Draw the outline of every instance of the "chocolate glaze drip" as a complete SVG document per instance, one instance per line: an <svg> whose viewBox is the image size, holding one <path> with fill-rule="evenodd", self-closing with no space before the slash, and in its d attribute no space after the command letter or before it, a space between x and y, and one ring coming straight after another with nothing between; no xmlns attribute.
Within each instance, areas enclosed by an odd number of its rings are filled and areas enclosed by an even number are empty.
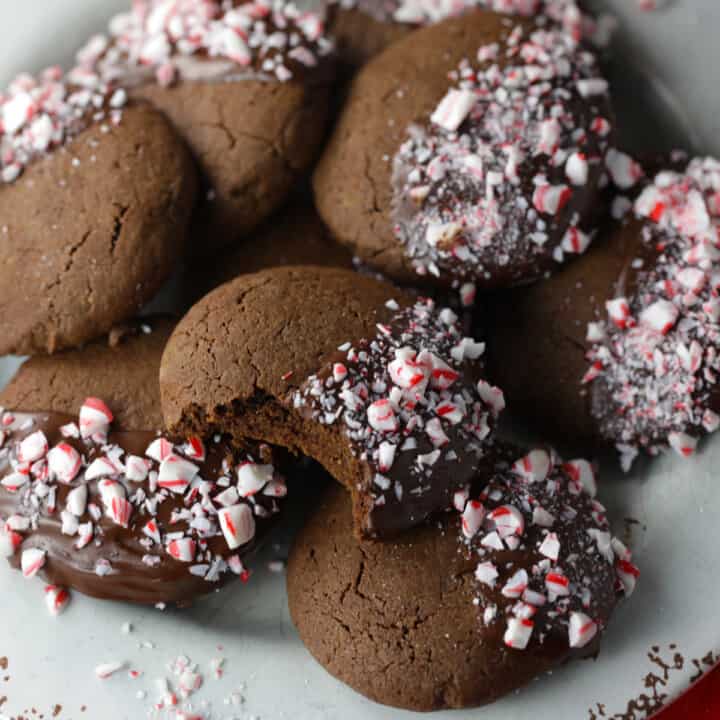
<svg viewBox="0 0 720 720"><path fill-rule="evenodd" d="M228 571L218 573L217 580L211 581L190 572L191 567L212 563L213 559L227 560L232 555L244 556L251 552L273 521L278 509L276 499L258 493L250 503L255 509L256 533L252 540L234 551L230 551L220 529L211 537L203 539L192 533L198 544L196 559L191 563L181 562L170 556L164 547L149 543L142 528L152 516L136 504L127 529L116 524L104 514L96 523L86 510L79 523L95 522L95 537L87 546L79 550L75 547L77 536L62 535L60 513L71 490L85 482L82 470L71 484L54 483L57 493L54 512L34 501L30 483L13 493L0 486L0 515L5 521L11 514L31 518L32 530L25 534L21 549L9 560L12 566L19 569L22 551L37 547L48 554L40 574L47 582L75 589L93 597L141 603L160 603L187 604L193 597L216 590L232 573ZM90 462L105 453L102 445L86 440L64 437L59 428L76 420L73 416L56 413L16 413L11 432L11 442L19 441L37 430L43 430L51 448L60 441L69 444ZM212 483L238 462L237 454L227 442L207 443L204 462L193 461L199 466L199 476ZM163 534L188 531L187 521L173 522L172 514L192 505L188 494L163 493L166 499L158 503L155 519ZM128 454L144 457L147 447L159 434L148 431L121 431L109 433L108 444L116 444ZM149 479L139 483L125 482L130 500L137 490L142 490L150 497L159 493L151 490ZM0 453L0 478L6 476L10 470L9 440ZM93 502L103 509L96 480L88 482L88 506ZM107 561L112 569L108 574L100 576L95 569ZM153 567L142 560L149 555L159 559ZM214 486L211 497L225 488Z"/></svg>

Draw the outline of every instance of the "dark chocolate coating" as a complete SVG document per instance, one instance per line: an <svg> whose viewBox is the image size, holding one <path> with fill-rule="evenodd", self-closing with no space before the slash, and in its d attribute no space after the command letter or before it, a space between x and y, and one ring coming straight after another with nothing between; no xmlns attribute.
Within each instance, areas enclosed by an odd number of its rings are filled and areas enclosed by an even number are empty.
<svg viewBox="0 0 720 720"><path fill-rule="evenodd" d="M181 562L170 556L163 547L154 546L150 549L139 542L145 537L142 528L151 516L135 508L128 528L123 528L104 515L95 528L95 539L82 549L75 549L76 536L62 535L60 510L64 508L68 493L78 484L76 480L70 485L56 483L57 492L56 513L42 512L37 529L22 534L25 538L20 549L9 561L19 569L22 550L38 548L47 552L46 562L40 573L43 579L52 584L73 589L92 597L144 604L164 603L182 605L189 604L194 597L214 591L232 576L229 571L221 575L217 583L189 573L190 566L205 561L198 559L193 563ZM64 424L76 421L77 417L58 413L15 414L16 418L29 417L36 421L30 431L43 430L51 447L62 440L90 459L103 454L100 446L62 437L59 428ZM207 548L214 557L251 553L273 522L273 518L255 517L257 527L254 540L231 552L221 533L207 540ZM209 482L220 476L223 460L238 458L227 443L209 443L207 447L207 459L200 464L200 475ZM127 453L143 457L148 444L159 435L149 431L121 431L109 433L108 442L119 444ZM172 512L186 508L186 496L170 493L167 499L158 505L157 522L163 533L187 530L185 521L170 524ZM31 516L34 510L26 503L24 491L13 493L0 486L0 517L6 518L14 514ZM88 503L94 502L102 508L97 489L97 481L89 481ZM113 572L101 577L94 571L99 560L109 560ZM143 562L143 557L150 554L160 557L159 565L150 566ZM141 483L129 483L132 490L142 489L150 494L148 480ZM0 458L0 478L8 473L7 455ZM274 500L260 496L259 501L271 508ZM80 522L92 521L87 509ZM18 432L12 439L21 439L29 432Z"/></svg>
<svg viewBox="0 0 720 720"><path fill-rule="evenodd" d="M634 222L605 233L595 241L586 254L551 277L530 287L520 288L489 296L486 303L486 327L488 342L488 375L503 388L510 413L529 422L549 439L581 448L593 448L603 442L591 412L590 387L581 383L589 365L586 354L591 344L586 340L588 323L607 318L605 301L613 297L629 266L641 248L639 223Z"/></svg>

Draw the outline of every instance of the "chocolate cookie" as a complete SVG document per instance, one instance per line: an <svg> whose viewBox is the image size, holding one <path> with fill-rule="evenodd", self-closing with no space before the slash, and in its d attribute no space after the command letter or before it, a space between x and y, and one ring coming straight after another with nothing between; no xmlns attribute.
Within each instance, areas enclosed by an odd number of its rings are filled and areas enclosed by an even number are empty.
<svg viewBox="0 0 720 720"><path fill-rule="evenodd" d="M223 254L220 258L214 257L198 270L194 268L190 282L194 287L196 299L217 286L238 276L277 266L298 265L313 265L348 268L353 268L352 256L346 248L333 240L322 223L312 203L312 199L303 195L264 223L258 231Z"/></svg>
<svg viewBox="0 0 720 720"><path fill-rule="evenodd" d="M419 711L475 706L493 701L568 660L597 654L601 635L618 600L618 586L630 594L638 574L626 548L610 534L602 506L588 494L594 490L593 468L583 459L563 464L550 452L539 448L513 463L498 458L481 483L488 486L479 494L458 493L456 510L435 523L416 528L391 543L358 542L349 529L351 507L344 493L332 487L294 543L286 573L290 614L306 647L327 671L367 697L387 705Z"/></svg>
<svg viewBox="0 0 720 720"><path fill-rule="evenodd" d="M196 437L174 442L158 432L145 430L109 431L113 413L100 398L87 398L77 416L54 412L28 413L9 411L2 412L2 447L0 451L0 514L4 521L0 534L0 552L28 578L38 574L55 588L72 588L94 597L142 603L188 603L194 596L214 590L229 576L247 576L241 560L270 524L287 489L265 455L240 455L218 438L206 444Z"/></svg>
<svg viewBox="0 0 720 720"><path fill-rule="evenodd" d="M574 0L447 0L439 2L432 0L336 0L330 3L328 33L335 40L339 57L351 67L359 67L393 43L419 27L439 22L475 8L483 8L503 13L531 16L542 13L550 20L561 24L565 30L575 36L593 34L597 29L596 24L591 17L582 12Z"/></svg>
<svg viewBox="0 0 720 720"><path fill-rule="evenodd" d="M175 329L163 356L160 375L163 412L168 427L182 434L223 433L237 439L248 438L277 445L317 460L352 493L356 529L366 536L385 536L418 523L434 512L449 507L454 490L470 481L481 459L492 422L503 406L502 393L478 378L483 345L461 335L454 312L437 309L432 301L413 298L382 282L344 270L303 266L277 268L237 278L213 291L191 309Z"/></svg>
<svg viewBox="0 0 720 720"><path fill-rule="evenodd" d="M191 158L164 117L146 104L125 104L125 97L100 84L91 90L74 85L52 69L37 80L20 75L0 101L0 170L4 183L0 188L0 303L4 319L0 353L31 354L51 352L77 346L108 332L112 326L133 316L157 291L184 252L186 228L192 209L196 183Z"/></svg>
<svg viewBox="0 0 720 720"><path fill-rule="evenodd" d="M499 287L531 282L587 248L600 199L599 187L611 126L607 86L592 55L565 31L542 19L511 18L481 9L418 31L393 45L364 68L355 79L346 106L313 178L318 211L334 236L366 262L399 282L426 282L448 287L461 281L473 281L480 287Z"/></svg>
<svg viewBox="0 0 720 720"><path fill-rule="evenodd" d="M0 408L21 408L26 412L47 412L73 414L81 406L89 391L102 398L112 408L116 428L122 430L158 430L163 427L158 378L162 352L174 326L174 319L151 316L113 330L110 337L93 342L81 350L31 358L23 364L17 374L0 393Z"/></svg>
<svg viewBox="0 0 720 720"><path fill-rule="evenodd" d="M321 18L281 0L270 3L223 1L168 6L158 1L134 3L131 10L112 19L108 37L94 37L78 55L80 73L89 67L109 81L126 87L131 96L146 99L165 113L190 147L204 179L204 199L198 211L197 232L204 238L200 252L246 235L283 202L296 180L314 160L324 133L331 75L327 64L331 45L324 36Z"/></svg>
<svg viewBox="0 0 720 720"><path fill-rule="evenodd" d="M716 430L720 422L720 393L717 388L720 303L718 299L718 252L715 241L720 218L716 195L720 182L720 164L713 159L693 159L684 171L662 171L644 188L635 201L632 217L583 259L543 284L498 300L492 307L488 331L491 349L490 368L495 381L503 381L512 409L541 423L544 429L583 442L601 441L616 445L627 467L641 448L653 454L669 446L685 456L692 454L699 435ZM523 363L517 362L518 348L522 348Z"/></svg>

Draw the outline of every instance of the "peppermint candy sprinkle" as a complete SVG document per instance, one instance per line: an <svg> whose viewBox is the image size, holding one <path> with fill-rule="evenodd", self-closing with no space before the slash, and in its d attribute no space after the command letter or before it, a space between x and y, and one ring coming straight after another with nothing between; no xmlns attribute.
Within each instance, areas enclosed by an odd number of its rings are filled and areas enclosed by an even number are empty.
<svg viewBox="0 0 720 720"><path fill-rule="evenodd" d="M27 579L43 572L47 560L65 562L65 547L55 556L54 542L35 547L34 536L49 522L55 522L77 554L78 567L89 566L99 578L120 573L102 554L106 541L108 558L113 556L112 542L121 539L125 555L137 557L137 572L153 579L153 568L175 561L186 564L189 573L213 585L226 573L247 575L237 552L255 540L256 520L269 517L279 511L279 500L286 495L285 480L268 464L258 464L248 455L235 467L231 449L211 443L207 449L199 439L179 443L147 433L109 433L112 414L103 401L91 397L83 404L75 432L69 422L57 430L55 415L0 412L5 435L0 450L0 513L7 515L0 526L0 553L20 568ZM49 585L46 594L49 611L56 615L67 605L67 591ZM124 443L137 452L144 444L143 456L127 451ZM252 492L248 492L248 478L252 479Z"/></svg>
<svg viewBox="0 0 720 720"><path fill-rule="evenodd" d="M542 644L550 638L563 638L567 649L584 648L603 629L620 595L631 595L639 574L628 549L609 533L604 508L584 489L592 466L583 459L563 463L551 449L539 448L513 462L498 460L492 480L477 498L467 500L465 507L455 507L461 516L459 539L464 548L478 558L475 574L480 622L486 625L501 625L505 645L514 650L524 650L532 644Z"/></svg>
<svg viewBox="0 0 720 720"><path fill-rule="evenodd" d="M109 121L114 124L120 122L122 102L118 102L111 108L108 103L112 90L98 75L89 74L90 83L80 83L65 75L59 67L49 67L36 78L26 73L17 76L5 91L0 93L0 184L14 182L33 161L42 157L68 142L93 122Z"/></svg>
<svg viewBox="0 0 720 720"><path fill-rule="evenodd" d="M130 84L149 79L167 87L182 78L206 80L239 76L249 71L284 82L293 78L300 70L314 68L333 48L325 34L322 16L316 13L300 10L294 3L283 0L236 2L229 0L139 0L133 3L130 11L116 16L110 21L108 35L95 35L77 54L78 66L72 77L98 74L111 83Z"/></svg>
<svg viewBox="0 0 720 720"><path fill-rule="evenodd" d="M587 330L592 341L588 356L592 371L585 376L593 384L594 396L593 410L604 437L616 443L627 468L640 447L653 455L669 447L685 458L693 454L700 434L714 432L720 424L715 395L720 362L717 349L720 345L720 236L720 162L708 157L693 159L684 172L661 171L642 191L634 203L635 220L642 223L636 260L632 262L635 290L632 297L611 299L607 305L608 317Z"/></svg>
<svg viewBox="0 0 720 720"><path fill-rule="evenodd" d="M484 449L493 421L504 405L501 392L481 380L479 384L469 378L478 373L484 345L463 336L456 316L449 309L438 311L432 300L422 299L402 310L393 300L386 303L393 316L387 324L378 324L376 337L343 345L324 372L311 376L293 396L295 408L309 408L314 419L324 425L341 427L350 440L353 455L371 466L370 492L376 508L411 503L432 491L452 505L454 492L468 481ZM477 521L467 516L468 533ZM339 375L332 370L342 363L345 372ZM443 487L439 486L435 476L443 477Z"/></svg>

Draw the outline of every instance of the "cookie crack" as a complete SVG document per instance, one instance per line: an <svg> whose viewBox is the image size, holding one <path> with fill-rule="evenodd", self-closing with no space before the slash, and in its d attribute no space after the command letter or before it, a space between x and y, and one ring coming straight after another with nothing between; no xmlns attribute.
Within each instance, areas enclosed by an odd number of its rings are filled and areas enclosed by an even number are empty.
<svg viewBox="0 0 720 720"><path fill-rule="evenodd" d="M113 229L110 240L110 252L113 256L124 226L124 220L129 208L129 206L114 203L114 207L118 208L113 220Z"/></svg>

